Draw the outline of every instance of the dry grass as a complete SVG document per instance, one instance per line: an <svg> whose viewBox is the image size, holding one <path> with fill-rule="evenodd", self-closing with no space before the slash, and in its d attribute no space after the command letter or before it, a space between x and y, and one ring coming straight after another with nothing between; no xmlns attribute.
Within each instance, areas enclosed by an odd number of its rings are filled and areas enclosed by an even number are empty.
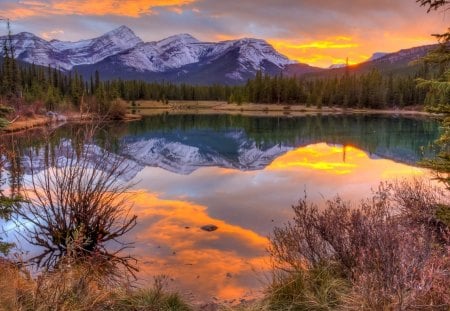
<svg viewBox="0 0 450 311"><path fill-rule="evenodd" d="M22 131L37 127L48 125L51 121L48 117L44 116L33 116L35 117L27 118L23 117L14 122L10 124L5 128L4 127L3 131L8 132L15 132Z"/></svg>
<svg viewBox="0 0 450 311"><path fill-rule="evenodd" d="M119 282L99 273L96 265L66 266L57 270L40 274L37 278L32 278L27 271L20 269L8 262L2 260L0 267L0 311L70 311L74 310L83 311L101 310L138 311L142 310L157 311L188 311L192 309L188 306L177 293L166 293L160 281L156 281L152 288L144 290L132 290L128 282Z"/></svg>

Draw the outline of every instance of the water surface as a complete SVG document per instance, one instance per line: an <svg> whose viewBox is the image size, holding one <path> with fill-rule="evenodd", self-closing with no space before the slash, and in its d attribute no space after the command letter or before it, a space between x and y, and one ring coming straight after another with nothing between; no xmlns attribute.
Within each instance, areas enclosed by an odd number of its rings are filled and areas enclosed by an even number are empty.
<svg viewBox="0 0 450 311"><path fill-rule="evenodd" d="M139 259L139 283L150 282L154 275L168 275L172 280L172 286L199 299L217 298L221 300L230 300L252 297L264 287L270 266L266 250L269 235L275 226L281 226L292 217L291 206L307 193L308 199L319 204L338 195L355 203L370 194L380 181L424 176L428 173L415 165L424 155L433 156L429 147L439 134L438 122L430 119L370 115L283 117L251 117L220 115L176 115L165 114L145 118L138 122L109 125L96 136L99 147L106 137L113 137L116 142L115 152L131 164L127 180L134 183L133 210L138 216L138 226L124 238L135 243L130 253ZM55 130L51 145L70 142L77 127L72 124ZM11 181L23 178L29 173L25 165ZM218 231L204 232L200 227L209 224L217 225ZM38 152L44 147L36 137L32 142L32 148ZM22 149L30 148L30 141L22 140ZM8 139L21 140L17 135Z"/></svg>

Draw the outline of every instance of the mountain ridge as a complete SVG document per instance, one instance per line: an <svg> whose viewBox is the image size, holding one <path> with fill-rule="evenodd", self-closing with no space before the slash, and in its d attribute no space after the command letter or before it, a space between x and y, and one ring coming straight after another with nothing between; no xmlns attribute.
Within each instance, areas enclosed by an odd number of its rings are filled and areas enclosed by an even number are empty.
<svg viewBox="0 0 450 311"><path fill-rule="evenodd" d="M184 76L189 80L189 75L204 72L205 68L216 65L220 62L230 64L222 67L222 71L218 80L237 81L241 82L253 76L258 70L262 70L269 74L282 71L285 66L297 63L274 49L267 41L260 39L246 38L216 42L202 42L191 35L186 33L174 35L158 41L145 42L141 39L127 26L121 26L99 37L74 42L55 40L48 41L33 34L23 32L12 36L17 58L22 61L38 65L55 67L67 71L76 70L88 75L103 67L102 76L108 78L120 78L120 72L128 73L130 77L134 75L141 76L146 80L159 80L169 77L173 79ZM232 54L235 59L230 59ZM111 68L111 63L116 68Z"/></svg>
<svg viewBox="0 0 450 311"><path fill-rule="evenodd" d="M145 42L128 27L123 25L98 37L74 42L55 40L48 41L26 31L12 36L16 57L21 61L38 65L55 67L67 71L76 71L87 78L97 71L101 73L102 79L137 79L152 82L168 81L176 83L203 84L241 84L254 77L257 71L261 70L265 74L273 75L282 73L288 76L309 76L340 75L346 71L345 66L333 66L327 69L312 66L295 61L280 53L264 39L245 38L215 42L203 42L188 33L177 34L157 41ZM411 62L426 54L435 44L405 49L392 53L375 52L370 59L360 64L349 66L351 72L360 73L375 68L385 70L403 70Z"/></svg>

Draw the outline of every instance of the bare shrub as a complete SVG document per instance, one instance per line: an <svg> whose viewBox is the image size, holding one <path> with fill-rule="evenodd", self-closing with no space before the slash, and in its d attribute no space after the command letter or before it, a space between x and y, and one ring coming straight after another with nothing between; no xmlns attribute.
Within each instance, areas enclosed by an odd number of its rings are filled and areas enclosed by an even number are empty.
<svg viewBox="0 0 450 311"><path fill-rule="evenodd" d="M124 159L82 138L77 142L77 138L71 142L65 141L43 154L29 154L29 165L31 172L31 181L24 185L24 196L27 202L14 211L17 215L16 220L23 225L24 237L29 243L43 249L43 253L32 259L42 266L51 266L56 264L61 256L67 256L74 259L83 259L89 257L108 259L122 264L131 269L135 268L128 262L132 258L117 256L130 245L121 243L118 239L132 229L136 223L136 216L130 214L131 207L127 199L129 186L124 180L130 167L125 163ZM116 250L112 252L108 251L106 245L112 246L111 243L116 243Z"/></svg>
<svg viewBox="0 0 450 311"><path fill-rule="evenodd" d="M115 120L119 120L124 119L126 114L127 114L127 106L126 102L120 99L117 99L112 101L107 114L109 118Z"/></svg>
<svg viewBox="0 0 450 311"><path fill-rule="evenodd" d="M414 180L411 182L404 182L406 181L397 182L393 185L386 185L385 188L391 190L392 203L396 209L398 209L402 218L409 226L413 227L422 225L426 227L428 233L434 235L437 240L441 243L450 243L449 237L450 237L449 225L446 221L446 217L445 212L449 213L450 203L445 199L446 192L440 189L431 187L425 183L419 180Z"/></svg>
<svg viewBox="0 0 450 311"><path fill-rule="evenodd" d="M316 269L326 263L339 267L342 274L352 285L351 294L342 298L346 309L362 310L405 309L450 307L450 299L446 285L450 284L448 241L447 231L440 231L436 235L429 225L440 199L444 199L437 190L430 187L419 181L412 183L381 184L373 196L355 207L339 198L327 202L323 209L307 202L306 198L293 207L295 215L293 221L284 227L275 229L269 250L273 258L276 270L287 272L288 277L294 273L302 273Z"/></svg>

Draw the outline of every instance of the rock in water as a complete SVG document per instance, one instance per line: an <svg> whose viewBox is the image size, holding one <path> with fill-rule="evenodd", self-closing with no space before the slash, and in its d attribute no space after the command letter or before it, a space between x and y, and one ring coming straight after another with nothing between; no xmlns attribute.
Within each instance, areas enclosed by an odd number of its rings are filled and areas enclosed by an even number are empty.
<svg viewBox="0 0 450 311"><path fill-rule="evenodd" d="M217 230L218 228L217 226L213 225L204 225L206 226L202 226L201 229L208 232L212 232Z"/></svg>

